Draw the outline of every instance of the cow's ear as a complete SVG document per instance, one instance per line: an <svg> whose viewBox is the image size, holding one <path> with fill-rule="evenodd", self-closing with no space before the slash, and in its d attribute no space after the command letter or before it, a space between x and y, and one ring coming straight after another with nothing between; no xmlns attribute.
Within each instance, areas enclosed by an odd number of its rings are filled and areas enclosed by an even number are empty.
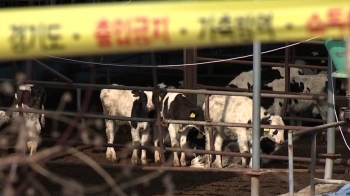
<svg viewBox="0 0 350 196"><path fill-rule="evenodd" d="M132 93L134 97L136 97L140 96L141 92L141 91L136 90L132 90L131 93Z"/></svg>
<svg viewBox="0 0 350 196"><path fill-rule="evenodd" d="M247 124L252 124L252 122L250 118L247 122ZM246 127L247 130L251 128L247 127Z"/></svg>

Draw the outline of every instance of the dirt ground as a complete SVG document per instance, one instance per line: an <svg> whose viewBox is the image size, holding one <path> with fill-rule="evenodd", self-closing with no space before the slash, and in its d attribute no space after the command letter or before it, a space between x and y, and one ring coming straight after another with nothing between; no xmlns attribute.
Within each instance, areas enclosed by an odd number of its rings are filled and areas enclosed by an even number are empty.
<svg viewBox="0 0 350 196"><path fill-rule="evenodd" d="M130 171L126 169L107 169L107 171L113 178L118 179L118 184L123 187L128 182L139 184L125 189L126 195L138 195L142 196L161 195L167 195L171 193L174 195L213 195L217 196L222 195L250 195L251 184L250 177L240 173L206 172L172 172L162 173L155 171ZM79 182L86 187L95 186L105 184L105 181L95 172L91 168L78 166L52 165L48 164L48 169L61 176L72 178ZM260 177L260 191L261 195L276 195L288 192L288 173L275 173L273 174L265 174ZM74 147L88 156L98 163L103 164L130 164L130 152L123 150L117 150L117 155L121 158L119 163L111 163L105 159L105 147L96 148L86 147L80 145ZM300 157L310 157L310 144L311 138L307 136L294 143L294 155ZM295 185L295 191L305 188L310 182L309 174L305 173L294 173ZM62 190L61 186L50 182L46 178L38 176L38 180L51 193L58 193ZM64 153L60 153L51 159L51 161L68 162L82 162L78 157ZM349 152L345 146L340 134L336 135L336 152L341 154L345 157L349 158ZM115 143L126 143L131 140L129 132L118 131ZM287 161L280 161L264 166L266 168L288 168ZM332 178L337 179L350 180L350 174L334 174ZM307 169L310 163L295 163L294 168ZM95 193L85 194L88 195L108 195L111 190L107 189ZM326 152L326 146L323 144L318 144L317 149L317 153L322 153ZM344 169L350 169L350 167L337 165L335 168ZM152 154L148 154L150 165L155 166L152 163ZM280 155L287 155L286 150L282 150ZM323 174L317 174L316 177L323 178ZM317 168L324 168L324 165L318 165ZM348 138L348 134L344 135Z"/></svg>
<svg viewBox="0 0 350 196"><path fill-rule="evenodd" d="M207 172L167 172L131 170L122 168L110 168L106 169L107 173L111 175L116 181L118 186L122 188L126 195L154 196L169 195L209 195L222 196L237 195L241 196L250 195L251 188L250 177L241 173ZM28 185L35 187L34 195L72 195L76 196L85 195L98 196L113 195L111 189L106 185L106 181L90 167L71 165L46 164L46 168L55 174L64 178L75 179L68 185L62 186L45 177L38 174L34 175L30 172L26 171L19 181L17 191L20 192L34 193L29 189L23 191ZM260 175L260 194L265 196L282 194L288 192L288 173L275 173ZM82 145L72 146L100 164L119 165L130 165L130 152L124 150L116 149L117 155L121 160L117 163L112 163L106 160L105 154L106 148L100 147L91 148ZM303 157L310 157L310 151L311 137L306 135L294 144L294 156ZM62 152L52 157L50 161L58 163L77 163L82 161L75 156ZM309 173L294 173L295 184L295 191L302 189L310 184ZM340 153L345 158L349 158L350 154L343 141L340 134L336 134L336 153ZM131 141L130 131L126 128L118 131L115 138L115 143L127 143ZM96 126L96 124L104 124L104 121L92 121L95 123L89 123L87 120L87 124L94 124L92 133L106 141L104 129L104 126ZM52 136L54 132L53 123L48 118L46 127L42 134L42 137L48 137ZM266 168L288 168L287 161L280 161L264 166ZM92 99L89 112L100 112L98 97L94 96L96 100ZM88 192L81 194L71 186L77 181L83 187L87 188ZM337 179L350 180L350 174L334 174L332 178ZM317 153L326 153L326 145L317 143ZM294 168L307 169L310 163L299 163L295 162ZM44 142L40 145L38 150L52 146L52 143ZM148 152L148 158L151 166L156 166L152 161L153 155ZM59 124L59 130L65 130L68 126L65 124ZM350 167L336 165L335 168L346 169L350 169ZM283 149L278 155L287 155L287 150ZM50 105L59 105L52 98ZM323 178L323 174L317 174L316 177ZM344 133L346 138L350 138L348 133ZM317 168L324 168L324 165L318 165ZM47 109L50 110L56 108L48 106ZM73 134L70 138L75 138Z"/></svg>

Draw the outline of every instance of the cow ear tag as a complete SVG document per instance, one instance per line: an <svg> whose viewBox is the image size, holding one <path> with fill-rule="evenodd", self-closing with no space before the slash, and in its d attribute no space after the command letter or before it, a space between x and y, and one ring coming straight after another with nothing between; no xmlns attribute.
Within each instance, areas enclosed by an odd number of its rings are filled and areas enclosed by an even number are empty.
<svg viewBox="0 0 350 196"><path fill-rule="evenodd" d="M190 116L190 118L195 118L195 114L193 113L191 113Z"/></svg>
<svg viewBox="0 0 350 196"><path fill-rule="evenodd" d="M160 95L158 98L159 98L159 102L161 102L162 99Z"/></svg>
<svg viewBox="0 0 350 196"><path fill-rule="evenodd" d="M197 139L203 139L203 134L200 133L200 131L197 135Z"/></svg>
<svg viewBox="0 0 350 196"><path fill-rule="evenodd" d="M268 128L264 128L264 130L263 128L264 132L269 132L271 130Z"/></svg>

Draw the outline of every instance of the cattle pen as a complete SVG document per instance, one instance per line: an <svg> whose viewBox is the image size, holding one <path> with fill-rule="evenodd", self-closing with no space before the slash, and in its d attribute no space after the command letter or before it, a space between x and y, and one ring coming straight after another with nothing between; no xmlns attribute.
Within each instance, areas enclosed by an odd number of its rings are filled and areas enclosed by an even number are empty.
<svg viewBox="0 0 350 196"><path fill-rule="evenodd" d="M0 82L10 82L14 84L35 84L46 88L57 89L68 89L76 91L77 105L77 112L58 110L41 110L17 108L0 107L1 111L43 114L48 118L55 119L68 117L69 128L58 139L52 138L40 137L39 141L54 143L53 148L40 151L31 157L25 158L18 153L1 159L0 169L13 168L26 162L29 164L44 159L46 155L53 152L58 153L65 150L67 146L75 146L79 145L97 148L102 147L110 147L128 149L145 149L153 152L157 150L161 153L161 166L131 166L127 164L107 164L99 163L98 166L105 169L120 168L132 171L143 171L178 172L182 171L195 172L211 172L205 175L210 175L218 172L223 173L227 172L241 174L243 173L251 178L251 195L259 195L260 179L262 175L273 173L288 173L288 186L290 195L294 195L294 173L310 173L310 195L315 195L315 183L333 183L332 176L336 174L344 174L349 173L349 169L334 169L332 165L350 165L350 158L336 154L335 133L342 130L334 127L348 126L347 119L335 122L335 102L345 101L347 107L348 99L345 95L335 96L333 82L328 82L327 95L296 93L291 93L289 85L291 67L327 70L328 81L334 81L332 74L333 68L331 56L327 58L328 66L304 65L290 63L290 59L297 59L294 50L287 42L285 48L284 63L261 62L261 43L256 41L253 45L253 61L245 60L237 60L241 58L222 59L197 56L197 48L189 44L183 44L183 64L172 66L183 72L184 89L159 88L158 69L171 70L171 65L157 65L155 51L149 52L151 65L116 65L116 66L148 68L152 70L152 87L130 86L116 86L110 85L110 65L100 65L106 67L106 84L96 84L93 78L90 83L78 83L51 68L33 55L33 62L38 63L34 66L41 66L65 82L61 82L30 80L30 73L25 80L15 79L0 79ZM296 131L288 131L288 156L276 155L259 155L259 145L253 145L252 153L227 152L223 151L214 151L214 142L210 143L210 150L186 149L166 147L163 141L164 135L162 128L163 123L184 124L189 124L209 126L244 127L253 129L253 144L258 144L260 140L260 128L280 129ZM161 119L160 114L160 109L156 107L156 118L139 118L91 113L87 112L86 100L93 91L99 91L103 89L113 89L147 91L152 91L157 98L161 91L173 93L184 93L193 103L197 103L197 94L205 94L205 121L193 121ZM217 122L211 122L209 114L209 95L220 95L253 97L253 118L258 120L259 116L260 101L262 97L284 99L282 116L284 120L300 120L327 124L312 127L298 126L284 126L262 125L256 120L252 124ZM131 121L138 121L156 123L159 141L159 147L122 144L110 144L101 142L87 142L77 138L69 139L73 125L83 130L87 123L86 119L103 119ZM238 63L244 65L249 65L253 64L254 86L252 90L197 84L197 72L198 60L204 64L223 63ZM253 162L253 168L203 168L181 167L170 167L166 160L166 152L185 152L192 153L218 155L238 157L251 157ZM288 99L315 100L327 100L327 120L321 120L286 117ZM264 91L259 88L261 80L261 66L279 66L285 68L285 92ZM311 133L310 151L311 157L297 157L293 155L294 142L293 137L304 135ZM316 133L327 129L327 152L318 156L322 158L316 158ZM288 161L288 169L282 168L260 168L260 158ZM46 161L46 165L68 166L99 168L95 165L86 163L75 163L64 161ZM311 163L307 169L294 168L294 162ZM86 62L91 70L92 79L96 71L97 62ZM324 180L315 179L315 173L324 174ZM324 164L324 169L317 168L315 164ZM81 92L83 88L85 92L83 104ZM116 187L114 191L118 195L122 195ZM107 183L112 187L113 183L109 179ZM213 141L213 134L210 134L210 141ZM313 41L317 44L323 44L323 42ZM12 57L5 60L17 60ZM350 25L350 21L346 21L346 25ZM27 69L32 69L30 64ZM23 56L22 59L29 58ZM82 62L74 62L80 64Z"/></svg>

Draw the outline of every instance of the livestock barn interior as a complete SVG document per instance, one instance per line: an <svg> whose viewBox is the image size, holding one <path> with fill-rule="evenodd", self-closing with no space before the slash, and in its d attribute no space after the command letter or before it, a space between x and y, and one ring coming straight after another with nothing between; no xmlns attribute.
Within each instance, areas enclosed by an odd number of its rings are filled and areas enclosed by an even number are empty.
<svg viewBox="0 0 350 196"><path fill-rule="evenodd" d="M30 59L23 61L0 61L0 77L2 82L10 80L16 82L20 81L20 74L24 74L26 79L44 88L46 92L45 111L64 111L67 115L51 114L45 116L45 126L40 132L41 141L36 152L53 149L58 143L67 147L50 156L28 165L23 165L17 168L16 178L8 184L5 183L13 178L13 167L0 167L1 190L4 195L136 195L144 196L159 195L251 195L250 175L239 165L240 158L230 158L223 156L224 169L219 171L199 169L191 167L172 167L173 152L165 151L166 163L154 163L153 150L147 150L148 165L132 167L131 160L132 150L124 148L115 148L118 160L113 162L106 159L106 148L101 145L107 143L105 120L98 115L104 115L100 97L101 87L92 88L94 84L106 85L115 84L128 86L153 87L154 81L151 64L157 65L157 83L175 86L182 80L182 85L176 88L193 89L202 89L235 92L252 92L252 90L226 87L240 73L253 70L253 45L247 44L224 47L200 48L187 48L182 50L141 53L134 53L63 58L54 56L43 59ZM329 59L328 52L321 39L312 39L297 42L261 44L261 62L262 68L266 67L291 65L301 69L311 68L313 72L305 75L317 74L322 71L326 71ZM286 145L274 155L287 156L282 160L274 160L261 167L272 172L260 174L260 195L280 195L288 192L288 150ZM293 143L294 169L294 192L298 191L310 184L310 170L312 135L306 134ZM346 127L342 127L342 133L336 127L335 144L335 160L332 179L350 181L348 162L350 155L345 139L350 138ZM110 1L54 0L0 0L1 9L29 6L51 6L68 4L101 3ZM325 157L321 155L327 153L326 141L317 139L317 157L315 177L324 179ZM113 143L130 145L132 140L130 126L120 126ZM340 81L335 80L334 86L336 109L338 116L340 107L348 106ZM2 137L9 141L15 148L1 150L3 160L15 154L17 137L8 136L8 132L2 127ZM302 128L313 127L327 123L319 116L303 117ZM198 104L200 95L185 93L186 97L193 103ZM291 117L283 110L283 120L286 125L290 125ZM234 151L239 152L237 148L228 145L223 147L224 152ZM136 0L118 2L127 3L137 2ZM199 62L198 65L182 66ZM162 166L168 169L159 171ZM152 57L153 53L155 58L153 62Z"/></svg>

